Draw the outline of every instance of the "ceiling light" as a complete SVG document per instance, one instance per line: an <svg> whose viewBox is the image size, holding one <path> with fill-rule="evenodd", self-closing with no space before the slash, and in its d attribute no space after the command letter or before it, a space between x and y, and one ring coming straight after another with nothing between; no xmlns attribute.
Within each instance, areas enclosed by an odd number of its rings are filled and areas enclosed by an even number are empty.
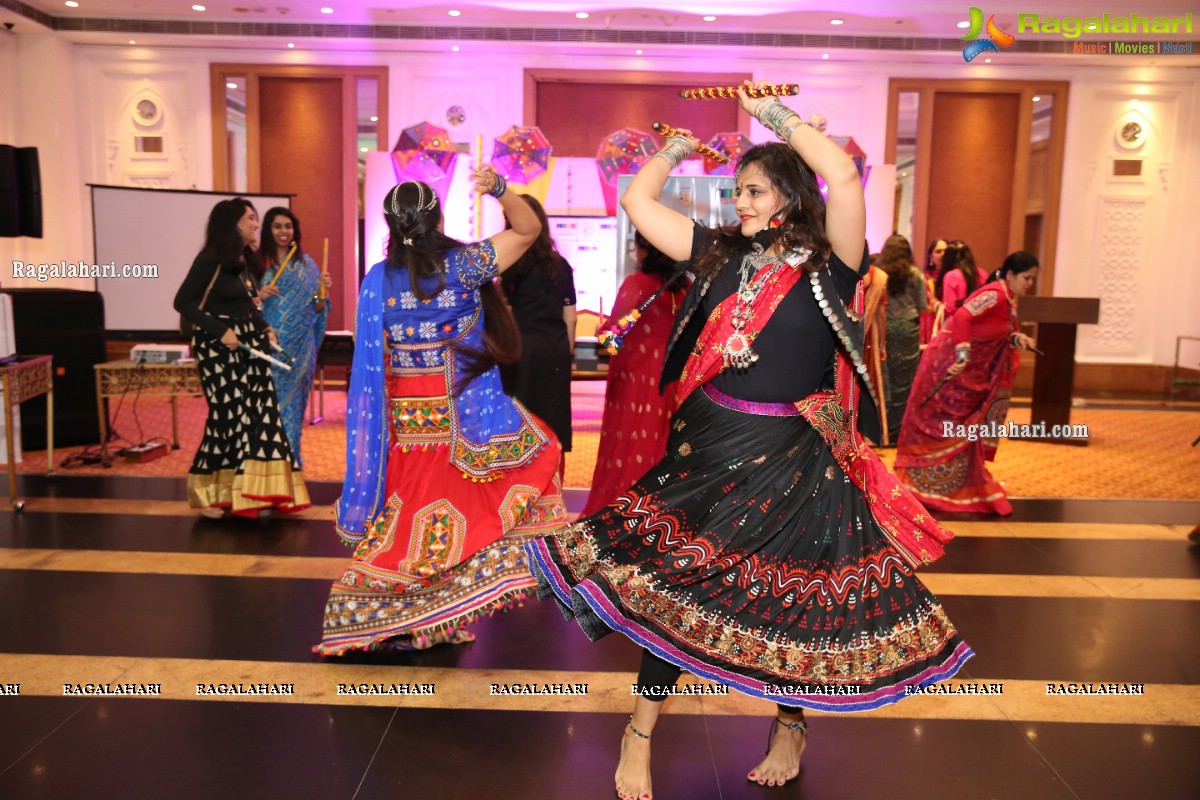
<svg viewBox="0 0 1200 800"><path fill-rule="evenodd" d="M449 16L456 17L460 16L462 12L459 10L449 10L448 13Z"/></svg>
<svg viewBox="0 0 1200 800"><path fill-rule="evenodd" d="M717 17L715 16L709 15L703 17L703 20L707 22L711 22L716 21Z"/></svg>
<svg viewBox="0 0 1200 800"><path fill-rule="evenodd" d="M637 55L642 55L643 53L644 52L640 49L639 49L635 51L636 56Z"/></svg>
<svg viewBox="0 0 1200 800"><path fill-rule="evenodd" d="M577 12L575 16L579 19L587 19L590 15L586 12Z"/></svg>
<svg viewBox="0 0 1200 800"><path fill-rule="evenodd" d="M1031 99L1033 99L1033 102L1038 102L1042 99L1041 98L1040 96L1035 96Z"/></svg>
<svg viewBox="0 0 1200 800"><path fill-rule="evenodd" d="M136 40L129 40L129 45L136 45Z"/></svg>
<svg viewBox="0 0 1200 800"><path fill-rule="evenodd" d="M991 63L991 59L989 58L985 58L985 63Z"/></svg>
<svg viewBox="0 0 1200 800"><path fill-rule="evenodd" d="M957 23L957 28L964 29L969 27L970 23L966 21L961 21Z"/></svg>
<svg viewBox="0 0 1200 800"><path fill-rule="evenodd" d="M324 14L330 14L334 13L333 9L330 7L323 7L319 10Z"/></svg>
<svg viewBox="0 0 1200 800"><path fill-rule="evenodd" d="M451 48L453 52L458 52L461 48L457 45L455 45Z"/></svg>
<svg viewBox="0 0 1200 800"><path fill-rule="evenodd" d="M371 122L377 122L378 120L378 116L372 116L369 118Z"/></svg>
<svg viewBox="0 0 1200 800"><path fill-rule="evenodd" d="M368 148L366 147L360 147L360 152L366 153L367 151L368 153Z"/></svg>
<svg viewBox="0 0 1200 800"><path fill-rule="evenodd" d="M226 87L228 89L232 89L236 90L239 86L235 83L231 82L227 82Z"/></svg>
<svg viewBox="0 0 1200 800"><path fill-rule="evenodd" d="M830 20L830 24L835 26L842 25L846 22L842 19L835 18Z"/></svg>
<svg viewBox="0 0 1200 800"><path fill-rule="evenodd" d="M825 53L827 54L822 54L822 59L825 60L829 59L829 54Z"/></svg>
<svg viewBox="0 0 1200 800"><path fill-rule="evenodd" d="M198 12L202 12L206 10L205 6L196 4L198 5L192 5L191 9Z"/></svg>
<svg viewBox="0 0 1200 800"><path fill-rule="evenodd" d="M80 5L74 0L66 0L65 5L71 8L76 8Z"/></svg>
<svg viewBox="0 0 1200 800"><path fill-rule="evenodd" d="M289 48L293 48L295 47L294 43L288 43L287 47Z"/></svg>

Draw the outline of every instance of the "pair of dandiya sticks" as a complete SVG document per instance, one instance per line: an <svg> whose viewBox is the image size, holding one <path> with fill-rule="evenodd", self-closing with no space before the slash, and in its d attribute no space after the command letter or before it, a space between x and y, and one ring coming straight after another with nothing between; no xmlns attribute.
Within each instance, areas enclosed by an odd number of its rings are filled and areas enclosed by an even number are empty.
<svg viewBox="0 0 1200 800"><path fill-rule="evenodd" d="M681 90L678 95L685 99L736 99L741 91L752 97L773 97L798 95L800 88L798 84L771 84L760 87L732 86L695 88ZM645 311L658 297L667 285L673 280L674 275L637 307L617 320L615 325L600 332L597 336L598 343L610 357L618 353L625 339ZM721 164L728 163L729 157L704 143L697 146L697 152ZM668 138L679 135L686 135L679 129L657 121L652 124L655 131Z"/></svg>
<svg viewBox="0 0 1200 800"><path fill-rule="evenodd" d="M679 94L680 98L705 100L712 99L736 99L741 91L751 97L773 97L797 95L799 91L799 84L771 84L762 87L734 86L708 87L681 90ZM702 155L720 164L728 163L730 157L705 144L699 144L696 150ZM656 122L652 125L655 131L668 138L679 135L685 135L678 129L660 122Z"/></svg>
<svg viewBox="0 0 1200 800"><path fill-rule="evenodd" d="M327 236L324 240L321 274L321 279L319 283L317 299L324 300L326 296L325 284L324 279L327 273L327 267L329 240ZM293 242L283 263L276 272L275 276L268 285L274 287L284 272L291 264L294 256L297 250L297 243Z"/></svg>

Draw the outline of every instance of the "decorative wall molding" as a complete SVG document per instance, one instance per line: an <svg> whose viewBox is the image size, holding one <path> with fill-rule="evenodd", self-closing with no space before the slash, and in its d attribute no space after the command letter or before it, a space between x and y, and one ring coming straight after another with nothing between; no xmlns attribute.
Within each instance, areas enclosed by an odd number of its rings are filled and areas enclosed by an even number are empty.
<svg viewBox="0 0 1200 800"><path fill-rule="evenodd" d="M1094 260L1098 272L1097 287L1101 301L1100 319L1092 340L1095 349L1106 354L1132 355L1136 353L1138 318L1138 297L1141 263L1145 250L1148 198L1143 196L1103 197L1098 200L1095 232L1097 250Z"/></svg>

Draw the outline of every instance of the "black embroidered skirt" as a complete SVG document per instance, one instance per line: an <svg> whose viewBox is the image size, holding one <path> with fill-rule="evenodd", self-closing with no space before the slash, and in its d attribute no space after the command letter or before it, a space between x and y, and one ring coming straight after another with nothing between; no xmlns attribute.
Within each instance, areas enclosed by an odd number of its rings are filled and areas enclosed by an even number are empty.
<svg viewBox="0 0 1200 800"><path fill-rule="evenodd" d="M227 508L237 515L254 516L262 509L273 508L289 513L312 505L301 473L283 427L269 363L240 349L233 351L201 330L193 338L193 346L208 407L205 431L187 478L190 506ZM220 318L232 327L240 342L267 354L271 349L267 336L257 331L250 319Z"/></svg>
<svg viewBox="0 0 1200 800"><path fill-rule="evenodd" d="M593 640L617 629L660 657L692 673L758 698L830 711L865 711L905 697L905 689L947 679L972 655L937 601L881 532L861 491L843 474L823 440L790 404L751 403L724 396L709 385L692 393L674 417L666 457L608 507L560 532L527 545L543 597L553 597Z"/></svg>

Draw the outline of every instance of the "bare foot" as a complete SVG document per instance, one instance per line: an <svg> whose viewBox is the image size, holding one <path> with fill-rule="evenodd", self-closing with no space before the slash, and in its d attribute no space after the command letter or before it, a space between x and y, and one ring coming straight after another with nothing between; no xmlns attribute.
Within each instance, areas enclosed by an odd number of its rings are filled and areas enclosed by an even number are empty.
<svg viewBox="0 0 1200 800"><path fill-rule="evenodd" d="M767 756L746 776L749 780L768 786L781 786L798 776L800 769L800 760L806 746L806 737L800 730L793 730L777 721L774 725L774 732ZM803 721L801 717L784 718L786 722Z"/></svg>
<svg viewBox="0 0 1200 800"><path fill-rule="evenodd" d="M615 776L615 786L618 797L624 800L649 800L652 796L650 768L650 739L636 736L628 724L625 729L621 745L620 757Z"/></svg>

